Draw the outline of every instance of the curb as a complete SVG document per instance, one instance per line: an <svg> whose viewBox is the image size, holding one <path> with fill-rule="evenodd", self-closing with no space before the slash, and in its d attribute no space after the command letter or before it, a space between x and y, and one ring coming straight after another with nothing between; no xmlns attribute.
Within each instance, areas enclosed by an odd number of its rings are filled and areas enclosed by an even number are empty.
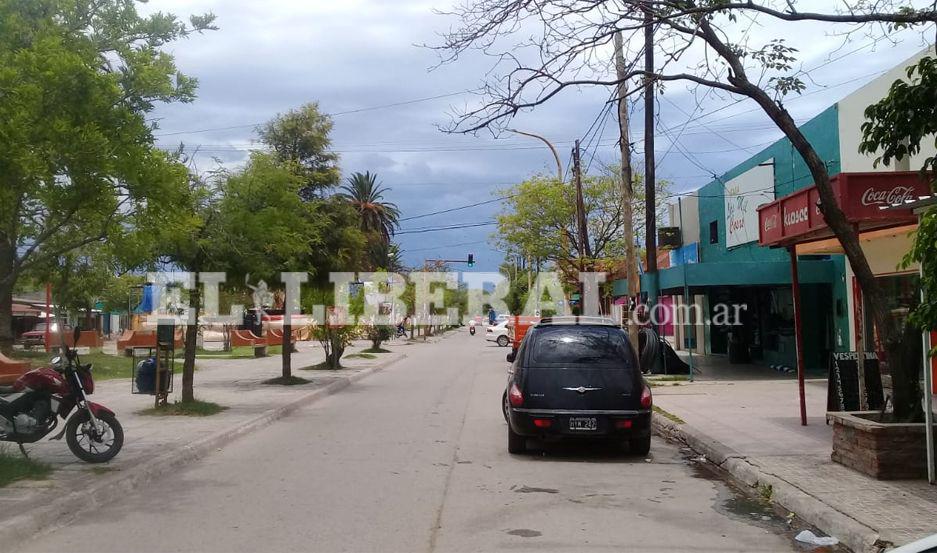
<svg viewBox="0 0 937 553"><path fill-rule="evenodd" d="M4 550L9 550L44 531L66 525L76 519L81 512L99 507L117 500L136 489L221 447L243 436L263 428L291 414L301 408L338 392L364 378L382 370L407 357L405 353L400 356L367 368L315 390L280 407L270 409L259 415L174 450L168 451L135 466L132 471L103 479L86 489L68 492L41 506L0 523L0 541L4 546Z"/></svg>
<svg viewBox="0 0 937 553"><path fill-rule="evenodd" d="M726 472L733 482L743 488L755 488L760 485L770 486L772 491L772 502L793 513L807 523L837 539L856 553L880 553L892 545L880 541L878 532L806 492L794 484L764 471L747 460L745 456L687 424L677 424L658 416L652 418L652 430L659 436L681 442L697 453L705 456L706 460Z"/></svg>

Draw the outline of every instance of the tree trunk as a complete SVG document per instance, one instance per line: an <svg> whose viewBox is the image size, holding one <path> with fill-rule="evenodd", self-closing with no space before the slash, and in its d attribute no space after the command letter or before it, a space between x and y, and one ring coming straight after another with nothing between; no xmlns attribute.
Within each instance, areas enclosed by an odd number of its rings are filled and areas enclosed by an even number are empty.
<svg viewBox="0 0 937 553"><path fill-rule="evenodd" d="M282 349L281 353L282 365L282 377L285 382L292 378L291 363L291 356L292 350L291 343L292 327L291 323L292 313L290 309L290 304L291 298L287 297L287 292L284 288L284 296L283 300L284 312L282 332Z"/></svg>
<svg viewBox="0 0 937 553"><path fill-rule="evenodd" d="M12 286L0 284L0 352L8 355L12 354L14 338L13 331L12 304Z"/></svg>
<svg viewBox="0 0 937 553"><path fill-rule="evenodd" d="M908 366L909 356L903 355L903 336L896 327L887 309L884 294L876 279L862 250L857 232L847 218L835 199L826 165L800 130L786 109L775 102L761 89L746 81L736 84L758 103L777 126L782 130L806 163L819 193L820 201L819 207L827 224L840 243L861 288L873 316L874 322L885 348L888 366L892 374L894 395L892 399L896 419L900 421L918 420L921 414L920 396L912 393L917 388L916 359Z"/></svg>
<svg viewBox="0 0 937 553"><path fill-rule="evenodd" d="M12 354L14 340L12 310L12 293L15 282L14 269L14 252L5 240L0 239L0 276L0 312L0 352L7 354Z"/></svg>
<svg viewBox="0 0 937 553"><path fill-rule="evenodd" d="M184 352L184 360L182 376L182 402L191 402L195 400L194 393L194 380L195 362L197 346L198 328L198 321L200 313L200 283L196 279L195 286L189 292L190 309L193 311L194 320L194 324L188 324L186 328Z"/></svg>

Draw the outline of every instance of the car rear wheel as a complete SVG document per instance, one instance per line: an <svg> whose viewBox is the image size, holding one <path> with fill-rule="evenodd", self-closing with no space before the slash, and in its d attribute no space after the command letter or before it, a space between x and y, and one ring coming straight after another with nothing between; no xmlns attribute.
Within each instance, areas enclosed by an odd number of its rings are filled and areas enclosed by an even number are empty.
<svg viewBox="0 0 937 553"><path fill-rule="evenodd" d="M638 455L646 455L649 453L651 446L651 436L649 435L642 438L634 438L628 441L628 449L631 454Z"/></svg>
<svg viewBox="0 0 937 553"><path fill-rule="evenodd" d="M497 338L497 344L502 347L506 347L509 343L509 340L507 336L503 335L502 335Z"/></svg>
<svg viewBox="0 0 937 553"><path fill-rule="evenodd" d="M511 428L509 423L508 428L508 451L512 454L521 454L526 452L526 437L516 434Z"/></svg>
<svg viewBox="0 0 937 553"><path fill-rule="evenodd" d="M509 405L507 397L507 391L505 390L502 397L502 411L505 421L509 423Z"/></svg>

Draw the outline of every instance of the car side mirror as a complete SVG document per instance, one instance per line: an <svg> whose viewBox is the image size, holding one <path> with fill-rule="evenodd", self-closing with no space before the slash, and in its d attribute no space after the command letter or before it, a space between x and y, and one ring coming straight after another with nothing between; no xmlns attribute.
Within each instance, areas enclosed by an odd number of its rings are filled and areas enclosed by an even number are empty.
<svg viewBox="0 0 937 553"><path fill-rule="evenodd" d="M512 351L506 355L506 361L510 363L514 362L516 358L516 352Z"/></svg>

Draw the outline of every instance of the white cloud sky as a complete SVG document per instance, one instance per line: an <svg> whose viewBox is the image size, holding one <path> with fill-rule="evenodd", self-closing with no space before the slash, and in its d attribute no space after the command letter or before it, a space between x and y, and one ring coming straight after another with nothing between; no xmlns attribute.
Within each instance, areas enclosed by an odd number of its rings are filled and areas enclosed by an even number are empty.
<svg viewBox="0 0 937 553"><path fill-rule="evenodd" d="M243 160L254 138L251 126L309 101L318 101L325 112L334 113L475 89L483 80L491 60L469 54L457 63L430 70L437 62L436 53L416 45L439 42L438 35L453 22L433 9L449 9L451 1L355 0L331 1L153 0L143 9L173 12L179 16L212 11L221 29L177 43L171 48L182 71L199 79L199 98L193 103L158 108L160 144L200 146L199 168L210 169L212 155L233 166ZM538 142L514 136L501 139L443 134L436 126L448 124L450 110L474 99L468 94L335 117L334 139L344 174L368 170L377 172L406 217L491 199L492 192L539 172L554 172L553 156ZM746 101L699 122L690 122L678 142L695 157L695 164L673 149L660 163L657 176L672 180L675 191L691 190L709 181L705 173L722 173L781 135ZM809 118L877 75L923 48L919 35L908 34L896 44L884 43L855 52L812 73L807 96L786 101L797 119ZM600 89L570 90L535 111L518 115L512 127L544 134L556 143L566 163L573 140L584 135L610 93ZM400 236L407 263L416 264L428 257L461 257L473 250L481 269L495 269L503 256L486 244L493 226ZM799 58L805 68L814 68L865 44L863 37L837 51L842 39L829 36L821 25L754 25L752 34L782 36L800 50ZM660 104L660 126L681 128L696 105L684 85L673 84ZM497 203L403 223L405 228L489 221L498 209ZM609 117L593 168L616 159L617 122ZM730 99L709 95L697 115L729 103ZM662 136L656 146L659 158L672 148ZM239 127L207 132L194 132L221 127ZM636 112L633 127L644 119ZM637 128L633 140L643 133Z"/></svg>

